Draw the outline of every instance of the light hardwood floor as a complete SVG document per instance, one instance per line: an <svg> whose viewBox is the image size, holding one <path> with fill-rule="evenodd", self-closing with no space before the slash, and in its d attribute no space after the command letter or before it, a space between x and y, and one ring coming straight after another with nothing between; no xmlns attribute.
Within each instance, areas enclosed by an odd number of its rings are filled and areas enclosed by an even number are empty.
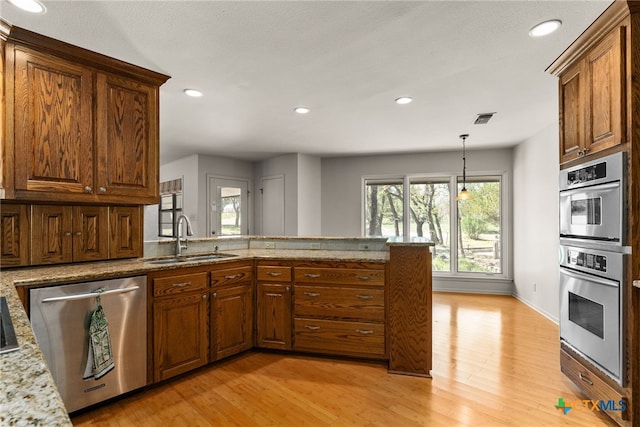
<svg viewBox="0 0 640 427"><path fill-rule="evenodd" d="M388 374L383 364L277 353L249 352L71 418L75 426L83 426L367 426L582 426L615 425L597 413L578 409L571 410L565 415L555 407L560 396L567 402L580 399L573 386L560 372L558 330L555 324L512 297L459 294L435 293L433 303L434 323L433 327L434 357L432 379Z"/></svg>

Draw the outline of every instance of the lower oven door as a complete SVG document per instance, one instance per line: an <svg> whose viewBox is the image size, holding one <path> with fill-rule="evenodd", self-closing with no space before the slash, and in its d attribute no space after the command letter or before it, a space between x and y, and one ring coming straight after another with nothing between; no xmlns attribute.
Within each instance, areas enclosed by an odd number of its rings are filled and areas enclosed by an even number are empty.
<svg viewBox="0 0 640 427"><path fill-rule="evenodd" d="M618 282L560 267L560 334L563 341L586 358L591 361L605 373L623 386L621 373L622 359L621 330L622 332L620 286Z"/></svg>

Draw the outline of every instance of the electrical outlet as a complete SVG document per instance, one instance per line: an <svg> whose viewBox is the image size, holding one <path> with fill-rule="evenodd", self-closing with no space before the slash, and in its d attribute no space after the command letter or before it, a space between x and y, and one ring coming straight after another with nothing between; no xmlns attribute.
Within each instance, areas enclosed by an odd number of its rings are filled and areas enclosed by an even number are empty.
<svg viewBox="0 0 640 427"><path fill-rule="evenodd" d="M313 250L317 250L321 249L321 244L316 242L317 243L310 243L310 249Z"/></svg>
<svg viewBox="0 0 640 427"><path fill-rule="evenodd" d="M275 249L275 242L265 242L265 249Z"/></svg>
<svg viewBox="0 0 640 427"><path fill-rule="evenodd" d="M368 244L359 244L359 250L368 250L369 248Z"/></svg>

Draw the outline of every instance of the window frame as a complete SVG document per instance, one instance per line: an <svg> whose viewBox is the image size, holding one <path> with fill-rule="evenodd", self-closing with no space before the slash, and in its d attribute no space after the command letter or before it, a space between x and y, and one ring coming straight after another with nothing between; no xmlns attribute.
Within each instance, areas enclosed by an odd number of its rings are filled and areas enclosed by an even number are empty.
<svg viewBox="0 0 640 427"><path fill-rule="evenodd" d="M400 175L396 174L384 175L366 175L361 177L361 235L366 237L367 185L373 182L383 183L391 181L403 181L403 229L404 237L409 237L411 230L409 207L410 203L410 183L415 182L433 180L449 180L449 188L455 190L450 196L450 217L449 221L451 245L450 254L451 271L433 271L433 277L441 277L465 279L510 280L511 274L510 227L510 195L508 172L503 170L467 172L467 179L474 180L481 178L497 178L500 184L500 223L501 273L479 272L470 272L458 271L458 231L455 223L458 213L458 203L456 199L458 182L462 180L462 175L457 173L421 173Z"/></svg>

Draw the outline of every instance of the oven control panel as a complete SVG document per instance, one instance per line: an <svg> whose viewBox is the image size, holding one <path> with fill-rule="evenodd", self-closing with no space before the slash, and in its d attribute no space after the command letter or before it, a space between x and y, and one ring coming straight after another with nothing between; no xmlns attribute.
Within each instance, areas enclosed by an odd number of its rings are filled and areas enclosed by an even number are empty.
<svg viewBox="0 0 640 427"><path fill-rule="evenodd" d="M607 164L604 162L600 162L592 165L568 172L567 175L567 183L569 187L578 183L587 183L598 179L607 178Z"/></svg>
<svg viewBox="0 0 640 427"><path fill-rule="evenodd" d="M606 272L607 270L607 256L591 253L585 250L573 249L568 249L566 252L566 264L569 266L577 266L595 271Z"/></svg>

